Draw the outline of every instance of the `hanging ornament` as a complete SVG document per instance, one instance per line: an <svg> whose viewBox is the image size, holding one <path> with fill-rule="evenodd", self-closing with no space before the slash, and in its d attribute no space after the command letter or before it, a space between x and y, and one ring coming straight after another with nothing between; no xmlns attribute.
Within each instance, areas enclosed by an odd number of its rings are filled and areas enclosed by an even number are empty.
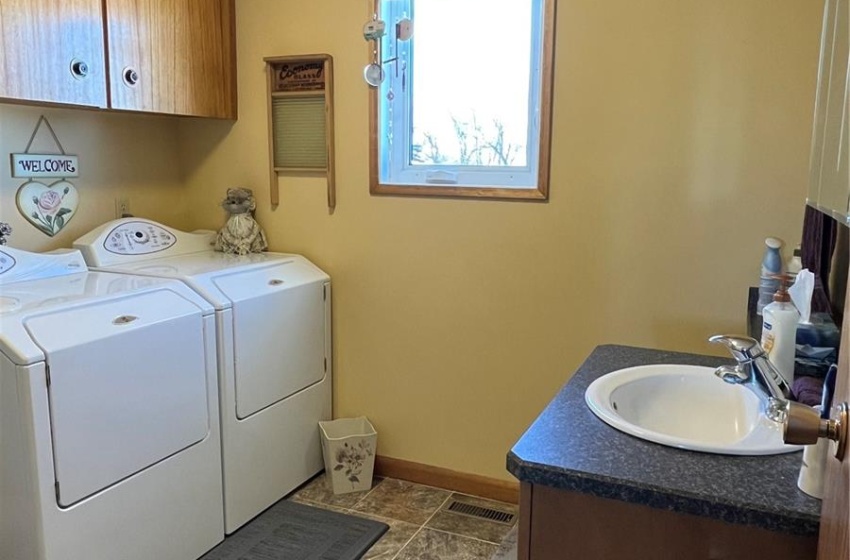
<svg viewBox="0 0 850 560"><path fill-rule="evenodd" d="M76 213L79 201L79 197L76 188L69 182L61 180L49 185L36 181L30 181L21 186L18 191L16 200L19 211L25 219L45 234L52 237L59 233L70 221Z"/></svg>
<svg viewBox="0 0 850 560"><path fill-rule="evenodd" d="M78 157L66 153L48 120L42 115L38 121L24 152L20 154L12 154L12 176L31 179L18 189L16 199L18 209L25 219L42 232L51 237L60 232L70 221L76 213L79 202L79 198L76 187L65 179L78 176ZM42 124L46 125L61 154L40 154L30 153L33 142ZM51 178L59 180L49 184L34 179Z"/></svg>

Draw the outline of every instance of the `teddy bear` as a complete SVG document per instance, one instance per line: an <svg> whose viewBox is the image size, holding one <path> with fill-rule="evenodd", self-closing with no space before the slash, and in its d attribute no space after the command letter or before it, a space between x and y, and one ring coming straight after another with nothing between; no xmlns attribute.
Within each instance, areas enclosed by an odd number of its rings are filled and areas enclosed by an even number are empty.
<svg viewBox="0 0 850 560"><path fill-rule="evenodd" d="M227 211L229 217L225 224L216 235L215 244L215 250L221 252L242 255L261 252L267 249L267 243L265 233L256 221L253 216L256 205L252 190L245 188L228 188L226 197L220 205Z"/></svg>

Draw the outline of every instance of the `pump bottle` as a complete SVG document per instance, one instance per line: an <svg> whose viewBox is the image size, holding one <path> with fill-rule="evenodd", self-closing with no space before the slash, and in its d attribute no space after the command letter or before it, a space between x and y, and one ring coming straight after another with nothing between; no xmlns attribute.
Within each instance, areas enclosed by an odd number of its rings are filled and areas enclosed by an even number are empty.
<svg viewBox="0 0 850 560"><path fill-rule="evenodd" d="M793 383L796 345L796 330L800 315L798 311L791 301L787 288L788 277L779 275L780 285L773 298L773 302L765 306L763 310L763 326L761 344L767 353L770 361L779 371L790 387Z"/></svg>

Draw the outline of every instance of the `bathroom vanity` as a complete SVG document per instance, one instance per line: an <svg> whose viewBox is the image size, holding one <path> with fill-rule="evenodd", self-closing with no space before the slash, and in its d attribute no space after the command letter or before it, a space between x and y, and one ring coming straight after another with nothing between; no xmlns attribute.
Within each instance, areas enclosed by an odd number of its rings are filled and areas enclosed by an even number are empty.
<svg viewBox="0 0 850 560"><path fill-rule="evenodd" d="M651 363L714 366L729 362L722 358L621 346L598 346L509 452L507 459L508 470L521 482L518 560L639 558L664 559L729 559L760 558L806 560L816 557L821 502L801 492L796 485L802 452L767 456L727 456L681 450L638 439L614 429L597 418L584 403L585 389L597 378L614 370Z"/></svg>

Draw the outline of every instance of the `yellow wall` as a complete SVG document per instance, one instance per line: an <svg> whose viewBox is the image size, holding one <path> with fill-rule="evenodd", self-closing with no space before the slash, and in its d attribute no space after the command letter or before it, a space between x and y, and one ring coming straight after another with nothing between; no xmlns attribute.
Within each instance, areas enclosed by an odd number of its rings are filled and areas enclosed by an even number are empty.
<svg viewBox="0 0 850 560"><path fill-rule="evenodd" d="M763 238L772 234L797 242L803 210L821 7L801 0L647 0L643 2L559 0L551 198L547 204L372 197L368 194L367 89L361 76L369 54L360 30L370 14L368 0L240 0L237 4L240 121L232 123L0 105L0 219L15 227L11 246L40 251L69 245L75 238L114 216L114 197L129 196L133 212L182 228L219 227L225 218L218 206L227 186L246 185L258 191L258 214L274 249L304 253L334 277L335 403L337 416L367 414L380 430L380 454L506 479L503 454L596 344L619 343L712 353L704 339L720 331L742 332L747 286L756 283ZM338 210L327 214L323 180L294 178L281 181L281 207L271 212L267 196L267 139L263 56L329 52L335 58ZM8 153L22 151L40 114L48 115L67 151L80 156L80 212L56 238L47 238L17 215L13 198L23 180L10 178ZM43 131L35 148L51 149ZM460 52L452 64L472 64Z"/></svg>
<svg viewBox="0 0 850 560"><path fill-rule="evenodd" d="M798 243L806 190L807 165L821 13L819 4L797 0L660 0L632 1L560 0L558 13L551 199L547 204L375 197L368 194L367 91L361 75L369 54L360 30L370 14L367 0L241 0L237 5L240 120L232 129L224 123L187 121L180 124L193 227L219 227L224 217L217 205L227 186L246 185L258 191L258 218L268 232L272 249L304 253L328 271L334 279L335 410L338 416L365 414L378 426L380 454L488 476L510 478L504 470L505 452L595 345L607 342L708 353L707 337L718 332L743 332L747 287L757 282L764 236L776 235ZM338 207L332 217L326 210L323 180L295 178L281 181L281 207L271 212L267 194L267 137L263 56L329 52L335 59ZM446 64L475 64L461 52Z"/></svg>
<svg viewBox="0 0 850 560"><path fill-rule="evenodd" d="M9 242L10 246L27 250L40 251L70 246L74 240L99 225L115 217L115 197L129 197L132 212L181 227L186 225L186 199L178 155L177 119L164 117L112 114L94 111L28 107L18 105L0 104L0 221L10 223L14 230ZM67 153L79 156L80 178L70 179L79 192L79 211L59 234L52 238L41 233L18 213L15 200L18 188L27 180L11 178L9 154L23 152L41 114L48 118ZM48 129L42 126L33 145L32 152L57 153ZM41 180L48 184L54 180Z"/></svg>

